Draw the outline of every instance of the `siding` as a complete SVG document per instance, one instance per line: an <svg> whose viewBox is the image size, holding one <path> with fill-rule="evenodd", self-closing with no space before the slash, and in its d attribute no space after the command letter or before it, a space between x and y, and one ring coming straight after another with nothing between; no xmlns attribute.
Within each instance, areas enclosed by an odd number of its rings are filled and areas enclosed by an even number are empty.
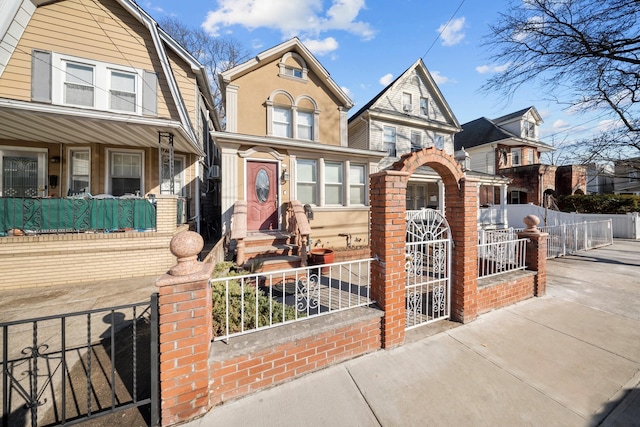
<svg viewBox="0 0 640 427"><path fill-rule="evenodd" d="M357 120L357 121L349 126L348 137L348 143L349 147L360 149L369 149L368 145L367 136L367 123L361 120Z"/></svg>
<svg viewBox="0 0 640 427"><path fill-rule="evenodd" d="M0 96L25 101L30 101L31 55L32 49L42 49L93 60L155 71L159 76L158 105L158 116L177 119L177 112L173 104L167 84L149 32L144 26L113 0L106 0L98 2L82 2L78 0L66 0L42 6L37 8L0 80Z"/></svg>

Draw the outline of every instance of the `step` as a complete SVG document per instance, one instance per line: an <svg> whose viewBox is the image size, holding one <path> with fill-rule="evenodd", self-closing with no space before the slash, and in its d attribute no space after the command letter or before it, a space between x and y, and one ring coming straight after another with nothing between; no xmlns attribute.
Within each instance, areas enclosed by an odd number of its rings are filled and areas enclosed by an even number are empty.
<svg viewBox="0 0 640 427"><path fill-rule="evenodd" d="M268 257L290 255L298 255L298 246L290 244L275 244L273 245L257 246L245 247L245 258L248 260L259 256Z"/></svg>
<svg viewBox="0 0 640 427"><path fill-rule="evenodd" d="M273 271L289 269L293 268L297 268L301 266L301 260L299 256L294 256L284 255L282 256L275 256L264 259L262 263L261 267L257 272L264 273ZM249 269L249 265L251 261L244 264L245 268Z"/></svg>
<svg viewBox="0 0 640 427"><path fill-rule="evenodd" d="M288 233L280 231L272 231L268 232L252 232L247 235L244 239L245 248L257 246L278 245L286 244L290 241L292 236Z"/></svg>

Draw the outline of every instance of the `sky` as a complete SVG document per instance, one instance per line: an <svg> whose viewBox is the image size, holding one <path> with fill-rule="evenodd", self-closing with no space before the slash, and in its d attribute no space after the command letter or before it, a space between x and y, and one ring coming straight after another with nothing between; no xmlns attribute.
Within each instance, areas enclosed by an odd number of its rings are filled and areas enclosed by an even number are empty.
<svg viewBox="0 0 640 427"><path fill-rule="evenodd" d="M355 105L350 111L352 115L421 57L460 124L482 117L493 119L534 105L544 120L540 130L541 141L559 147L597 133L609 123L602 115L576 113L549 98L535 83L520 87L511 97L480 91L481 86L488 78L509 64L489 61L490 52L482 45L489 32L489 24L498 19L500 12L506 10L509 0L458 0L451 2L418 0L139 0L139 4L158 21L170 15L190 27L202 27L213 36L232 36L244 46L251 57L297 35L328 71L333 79L351 98Z"/></svg>

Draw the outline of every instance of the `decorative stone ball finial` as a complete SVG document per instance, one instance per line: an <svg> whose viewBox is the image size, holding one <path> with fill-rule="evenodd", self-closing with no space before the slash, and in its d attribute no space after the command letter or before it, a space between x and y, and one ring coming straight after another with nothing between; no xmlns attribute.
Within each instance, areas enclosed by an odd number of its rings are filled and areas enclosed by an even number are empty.
<svg viewBox="0 0 640 427"><path fill-rule="evenodd" d="M201 267L197 259L198 255L204 246L204 240L198 233L191 231L183 231L174 236L170 243L170 250L173 255L177 257L177 264L169 270L169 274L175 276L185 276L199 271Z"/></svg>
<svg viewBox="0 0 640 427"><path fill-rule="evenodd" d="M537 225L540 223L540 219L535 215L529 215L525 217L524 216L523 221L526 226L525 232L534 232L538 233Z"/></svg>

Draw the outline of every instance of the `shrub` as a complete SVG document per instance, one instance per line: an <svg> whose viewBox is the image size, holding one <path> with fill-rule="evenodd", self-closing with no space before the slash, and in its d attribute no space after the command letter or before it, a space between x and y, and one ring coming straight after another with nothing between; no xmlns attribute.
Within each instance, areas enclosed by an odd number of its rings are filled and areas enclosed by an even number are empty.
<svg viewBox="0 0 640 427"><path fill-rule="evenodd" d="M640 196L607 194L595 194L591 195L581 195L559 196L557 202L559 209L564 212L592 213L607 214L622 214L640 211Z"/></svg>
<svg viewBox="0 0 640 427"><path fill-rule="evenodd" d="M239 279L232 279L228 281L229 323L229 334L244 331L296 319L296 309L278 302L266 295L259 287L256 292L256 284L245 279L243 290ZM227 299L225 295L226 287L225 282L218 282L213 284L212 289L213 307L212 311L214 336L227 335L226 327ZM305 313L297 313L297 317L304 317ZM242 310L244 306L244 322L242 322ZM256 304L258 317L256 323Z"/></svg>

